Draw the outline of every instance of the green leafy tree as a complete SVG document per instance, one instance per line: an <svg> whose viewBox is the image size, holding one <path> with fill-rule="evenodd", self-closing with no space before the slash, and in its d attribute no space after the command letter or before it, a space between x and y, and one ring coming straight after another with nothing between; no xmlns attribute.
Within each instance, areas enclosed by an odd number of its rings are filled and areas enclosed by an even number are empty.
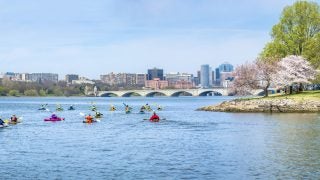
<svg viewBox="0 0 320 180"><path fill-rule="evenodd" d="M0 86L0 96L6 96L8 94L9 90L5 87Z"/></svg>
<svg viewBox="0 0 320 180"><path fill-rule="evenodd" d="M291 6L286 7L283 11L279 23L273 26L271 34L273 40L267 44L261 54L262 57L266 57L283 58L289 55L295 55L302 56L309 60L315 68L320 68L320 9L319 5L315 2L305 1L298 1Z"/></svg>
<svg viewBox="0 0 320 180"><path fill-rule="evenodd" d="M44 89L40 89L39 91L39 95L42 96L47 96L47 93Z"/></svg>
<svg viewBox="0 0 320 180"><path fill-rule="evenodd" d="M20 96L20 94L18 90L10 90L8 94L11 96Z"/></svg>
<svg viewBox="0 0 320 180"><path fill-rule="evenodd" d="M38 96L38 94L37 90L33 89L29 89L31 90L25 90L24 93L25 96Z"/></svg>
<svg viewBox="0 0 320 180"><path fill-rule="evenodd" d="M53 91L53 94L56 96L63 96L64 94L62 90L60 88L56 87Z"/></svg>

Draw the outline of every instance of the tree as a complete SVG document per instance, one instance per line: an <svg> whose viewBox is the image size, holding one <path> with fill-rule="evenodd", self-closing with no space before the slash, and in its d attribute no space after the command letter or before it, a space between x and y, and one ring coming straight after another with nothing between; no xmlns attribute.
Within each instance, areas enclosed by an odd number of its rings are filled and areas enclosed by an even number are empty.
<svg viewBox="0 0 320 180"><path fill-rule="evenodd" d="M315 68L320 68L320 55L319 57L320 49L320 8L318 4L314 2L304 1L298 1L291 6L286 7L283 11L279 23L273 26L271 34L272 38L272 41L266 45L261 55L263 57L270 57L283 58L289 55L293 55L302 56L309 60Z"/></svg>
<svg viewBox="0 0 320 180"><path fill-rule="evenodd" d="M6 96L8 94L9 90L5 87L0 86L0 96Z"/></svg>
<svg viewBox="0 0 320 180"><path fill-rule="evenodd" d="M42 96L46 96L47 94L47 93L44 89L40 89L39 91L39 95Z"/></svg>
<svg viewBox="0 0 320 180"><path fill-rule="evenodd" d="M38 96L38 94L37 90L33 89L29 89L31 90L25 90L24 93L25 96Z"/></svg>
<svg viewBox="0 0 320 180"><path fill-rule="evenodd" d="M233 73L234 80L232 84L231 89L235 95L247 95L252 89L256 89L258 86L257 76L258 72L254 63L247 63L241 65L237 67Z"/></svg>
<svg viewBox="0 0 320 180"><path fill-rule="evenodd" d="M293 55L282 59L278 64L279 66L279 70L277 74L277 84L281 86L291 86L294 84L299 84L299 90L297 91L302 91L302 85L305 84L310 83L311 80L315 79L317 72L311 65L307 60L300 56L293 56ZM290 88L290 95L292 92L292 88Z"/></svg>
<svg viewBox="0 0 320 180"><path fill-rule="evenodd" d="M235 93L239 95L245 95L249 92L254 89L260 89L260 88L264 90L264 96L267 97L268 95L268 89L270 85L274 83L275 76L277 72L278 68L276 61L272 60L259 59L252 63L248 63L238 66L235 70L233 75L235 76L233 83L232 88Z"/></svg>
<svg viewBox="0 0 320 180"><path fill-rule="evenodd" d="M20 96L20 95L19 91L15 90L10 90L8 94L11 96Z"/></svg>
<svg viewBox="0 0 320 180"><path fill-rule="evenodd" d="M258 72L256 73L257 79L259 82L259 83L258 87L263 89L264 91L265 97L268 97L268 89L273 82L274 84L274 78L275 80L278 69L279 68L277 63L274 59L268 60L264 59L260 59L255 62Z"/></svg>

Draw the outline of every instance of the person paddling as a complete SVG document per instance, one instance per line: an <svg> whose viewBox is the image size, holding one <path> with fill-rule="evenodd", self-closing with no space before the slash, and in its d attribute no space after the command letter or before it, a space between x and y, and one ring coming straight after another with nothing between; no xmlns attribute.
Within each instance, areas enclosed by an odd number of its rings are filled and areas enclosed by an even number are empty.
<svg viewBox="0 0 320 180"><path fill-rule="evenodd" d="M55 114L52 114L51 117L51 119L57 119L59 117Z"/></svg>
<svg viewBox="0 0 320 180"><path fill-rule="evenodd" d="M152 116L151 116L149 120L153 122L159 122L160 120L160 118L156 113L155 111Z"/></svg>
<svg viewBox="0 0 320 180"><path fill-rule="evenodd" d="M97 111L95 113L95 117L98 118L102 117L103 115L101 112Z"/></svg>
<svg viewBox="0 0 320 180"><path fill-rule="evenodd" d="M69 109L67 110L74 110L76 109L72 106L74 105L70 105Z"/></svg>
<svg viewBox="0 0 320 180"><path fill-rule="evenodd" d="M18 117L17 119L16 115L12 115L11 119L10 117L11 123L17 123L18 121Z"/></svg>
<svg viewBox="0 0 320 180"><path fill-rule="evenodd" d="M145 110L145 106L142 106L140 109L140 113L144 113L146 109Z"/></svg>
<svg viewBox="0 0 320 180"><path fill-rule="evenodd" d="M0 126L4 126L5 124L5 123L0 117Z"/></svg>
<svg viewBox="0 0 320 180"><path fill-rule="evenodd" d="M128 106L130 105L126 105L125 107L125 111L126 113L130 113L132 109L131 107Z"/></svg>
<svg viewBox="0 0 320 180"><path fill-rule="evenodd" d="M93 118L90 114L85 117L87 123L92 123L93 122Z"/></svg>

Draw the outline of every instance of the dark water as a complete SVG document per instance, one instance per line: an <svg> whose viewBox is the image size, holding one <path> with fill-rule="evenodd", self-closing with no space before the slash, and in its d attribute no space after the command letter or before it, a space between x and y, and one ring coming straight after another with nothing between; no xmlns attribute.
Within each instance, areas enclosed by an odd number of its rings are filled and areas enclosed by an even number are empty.
<svg viewBox="0 0 320 180"><path fill-rule="evenodd" d="M0 117L7 118L14 113L23 117L23 123L18 125L0 129L0 179L320 179L320 114L262 114L214 113L193 111L198 107L219 102L226 99L222 97L181 97L179 98L0 98ZM66 108L73 103L78 110L58 113L59 116L65 117L67 121L54 123L42 121L51 113L37 111L38 106L47 102L50 109L55 109L55 104L61 104ZM141 115L137 113L138 107L147 102L153 106L162 105L165 109L158 114L167 119L159 123L144 121L150 114ZM98 123L92 124L82 124L83 117L79 113L89 113L90 102L95 102L101 112L107 116ZM127 115L123 112L123 102L133 106L134 113ZM116 105L120 111L114 112L108 112L110 104Z"/></svg>

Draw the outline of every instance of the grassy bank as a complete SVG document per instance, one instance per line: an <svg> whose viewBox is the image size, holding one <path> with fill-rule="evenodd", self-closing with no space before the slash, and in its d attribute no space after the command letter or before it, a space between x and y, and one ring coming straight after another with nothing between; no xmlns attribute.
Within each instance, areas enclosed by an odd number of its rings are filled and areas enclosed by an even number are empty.
<svg viewBox="0 0 320 180"><path fill-rule="evenodd" d="M269 100L273 100L280 99L278 100L285 99L292 99L297 101L312 100L319 100L320 102L320 90L316 90L318 91L306 91L296 94L290 94L292 95L284 94L273 94L267 97L263 97L247 98L241 98L238 100L253 100L260 99Z"/></svg>

